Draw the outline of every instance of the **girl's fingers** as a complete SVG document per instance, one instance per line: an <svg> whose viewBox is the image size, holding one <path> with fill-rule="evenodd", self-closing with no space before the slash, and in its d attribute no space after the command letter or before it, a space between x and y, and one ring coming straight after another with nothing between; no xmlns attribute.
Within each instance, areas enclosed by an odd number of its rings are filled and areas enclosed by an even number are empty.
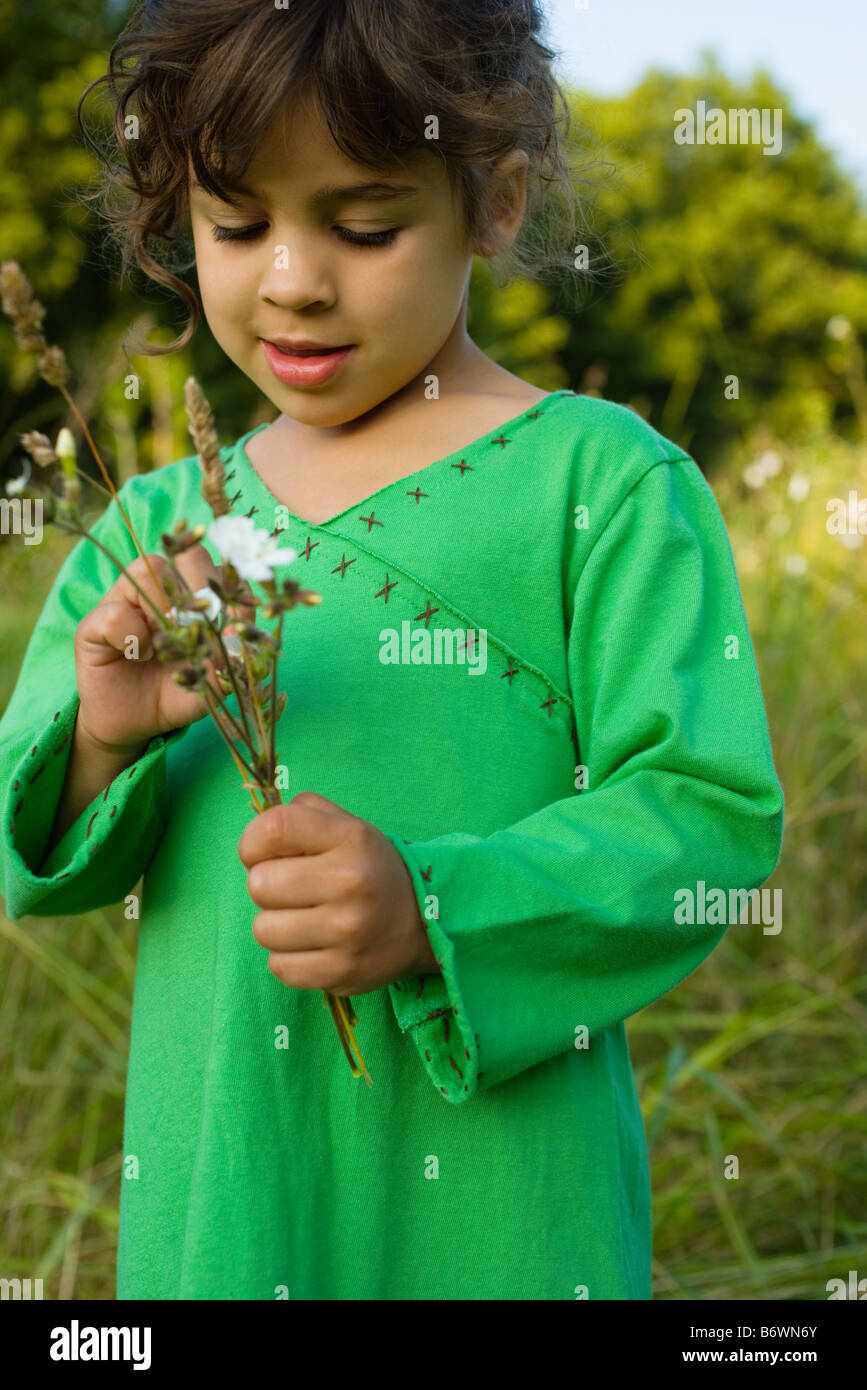
<svg viewBox="0 0 867 1390"><path fill-rule="evenodd" d="M152 629L142 609L123 600L104 599L82 621L76 634L92 663L100 664L115 659L118 653L131 660L147 661L153 654Z"/></svg>
<svg viewBox="0 0 867 1390"><path fill-rule="evenodd" d="M142 612L151 631L157 630L162 626L153 608L161 612L168 611L161 585L168 574L168 564L165 557L151 553L146 557L139 557L126 566L129 576L121 575L105 597L110 600L120 600Z"/></svg>
<svg viewBox="0 0 867 1390"><path fill-rule="evenodd" d="M205 586L211 578L215 577L219 578L219 570L205 547L200 544L188 548L175 558L175 565L193 592Z"/></svg>

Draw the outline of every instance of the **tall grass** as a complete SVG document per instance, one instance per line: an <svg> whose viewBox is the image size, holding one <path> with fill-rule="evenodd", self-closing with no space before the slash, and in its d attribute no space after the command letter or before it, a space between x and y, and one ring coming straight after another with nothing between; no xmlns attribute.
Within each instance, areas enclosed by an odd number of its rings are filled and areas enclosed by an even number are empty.
<svg viewBox="0 0 867 1390"><path fill-rule="evenodd" d="M826 528L828 499L847 498L850 488L867 499L867 447L826 435L795 449L771 439L738 454L714 488L732 541L767 707L775 760L787 801L781 862L765 887L782 890L782 931L766 936L758 925L732 925L714 953L686 984L630 1021L629 1035L651 1151L655 1219L654 1296L675 1299L824 1299L827 1280L854 1269L867 1278L867 1009L864 937L867 920L867 703L864 674L867 599L867 536L833 537ZM738 1158L739 1177L725 1177L727 1155Z"/></svg>

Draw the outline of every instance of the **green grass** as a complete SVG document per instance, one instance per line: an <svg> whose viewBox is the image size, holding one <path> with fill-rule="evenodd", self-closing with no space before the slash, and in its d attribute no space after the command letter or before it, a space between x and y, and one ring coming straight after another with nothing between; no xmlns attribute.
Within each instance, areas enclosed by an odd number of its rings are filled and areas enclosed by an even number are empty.
<svg viewBox="0 0 867 1390"><path fill-rule="evenodd" d="M708 961L676 990L629 1021L630 1045L650 1144L654 1209L654 1297L661 1299L825 1300L827 1280L855 1269L867 1277L867 1081L864 931L867 923L867 708L864 679L867 542L848 548L825 530L825 501L854 487L867 497L867 448L824 437L797 451L775 442L782 469L756 490L740 481L749 456L739 457L714 487L732 539L766 701L775 759L787 800L782 860L766 887L783 889L783 927L778 936L765 936L757 925L734 925ZM0 914L0 968L4 981L0 1026L2 1140L0 1274L44 1277L46 1298L113 1299L125 1075L137 929L118 907L74 918L9 921ZM28 634L68 540L56 538L24 560L8 546L0 561L0 581L15 597L2 618L2 699L10 695ZM810 497L797 502L786 492L793 473L810 477ZM807 561L803 575L786 571L789 554ZM724 1176L732 1155L738 1160L738 1178Z"/></svg>

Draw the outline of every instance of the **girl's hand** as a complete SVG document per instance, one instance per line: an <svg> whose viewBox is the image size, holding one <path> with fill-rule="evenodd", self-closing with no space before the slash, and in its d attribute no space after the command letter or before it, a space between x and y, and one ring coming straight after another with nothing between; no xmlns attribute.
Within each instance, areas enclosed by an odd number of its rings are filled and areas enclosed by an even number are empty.
<svg viewBox="0 0 867 1390"><path fill-rule="evenodd" d="M266 809L247 825L239 842L239 855L248 872L248 890L253 901L262 909L253 919L253 936L269 953L269 970L287 986L327 991L339 997L367 993L404 976L439 972L418 908L411 880L402 858L388 838L371 823L353 815L330 800L311 792L300 792L288 803Z"/></svg>
<svg viewBox="0 0 867 1390"><path fill-rule="evenodd" d="M170 676L180 663L160 661L151 645L151 635L161 628L155 613L125 576L121 574L98 605L77 624L74 642L76 678L80 704L76 726L77 736L97 748L112 753L137 754L155 735L183 727L207 715L209 709L196 691L181 688ZM203 587L219 573L207 550L200 544L178 555L174 564L192 591ZM141 556L126 567L137 583L161 612L165 604ZM146 558L159 578L169 572L169 563L163 555L151 554ZM133 635L138 641L138 660L126 655ZM213 662L204 662L210 684L215 685ZM255 610L252 605L238 616L255 621Z"/></svg>

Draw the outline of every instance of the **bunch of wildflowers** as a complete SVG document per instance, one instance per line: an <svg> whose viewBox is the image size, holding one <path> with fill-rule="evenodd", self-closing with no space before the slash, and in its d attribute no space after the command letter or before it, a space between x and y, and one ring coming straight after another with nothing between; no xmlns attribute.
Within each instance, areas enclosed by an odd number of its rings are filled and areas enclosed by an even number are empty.
<svg viewBox="0 0 867 1390"><path fill-rule="evenodd" d="M48 521L97 545L151 608L160 626L153 639L157 659L177 666L171 678L184 688L198 691L230 752L257 813L280 803L274 731L288 698L276 689L285 613L297 606L316 606L322 596L274 573L297 558L297 551L285 547L248 517L230 514L235 497L227 497L225 471L211 409L195 377L185 383L185 403L190 432L201 464L201 492L214 518L209 525L188 527L186 518L179 519L171 532L161 535L161 547L168 564L160 579L154 572L84 421L67 388L70 373L62 349L47 344L42 328L46 309L34 298L28 280L16 261L0 265L0 293L4 313L11 319L20 350L38 354L38 374L62 392L87 441L106 487L77 472L75 440L69 428L60 429L55 443L37 430L21 434L21 444L40 473L34 476L29 461L24 475L7 484L7 492L38 491ZM115 500L127 530L148 569L164 606L157 606L108 548L85 527L80 508L83 480ZM372 1083L353 1032L357 1021L351 999L324 992L324 1002L331 1012L352 1073ZM174 563L178 556L207 538L223 561L206 586L193 592ZM277 620L274 633L239 616L238 610L259 609L263 621ZM208 678L207 662L211 662L216 684ZM249 586L257 583L265 598Z"/></svg>

